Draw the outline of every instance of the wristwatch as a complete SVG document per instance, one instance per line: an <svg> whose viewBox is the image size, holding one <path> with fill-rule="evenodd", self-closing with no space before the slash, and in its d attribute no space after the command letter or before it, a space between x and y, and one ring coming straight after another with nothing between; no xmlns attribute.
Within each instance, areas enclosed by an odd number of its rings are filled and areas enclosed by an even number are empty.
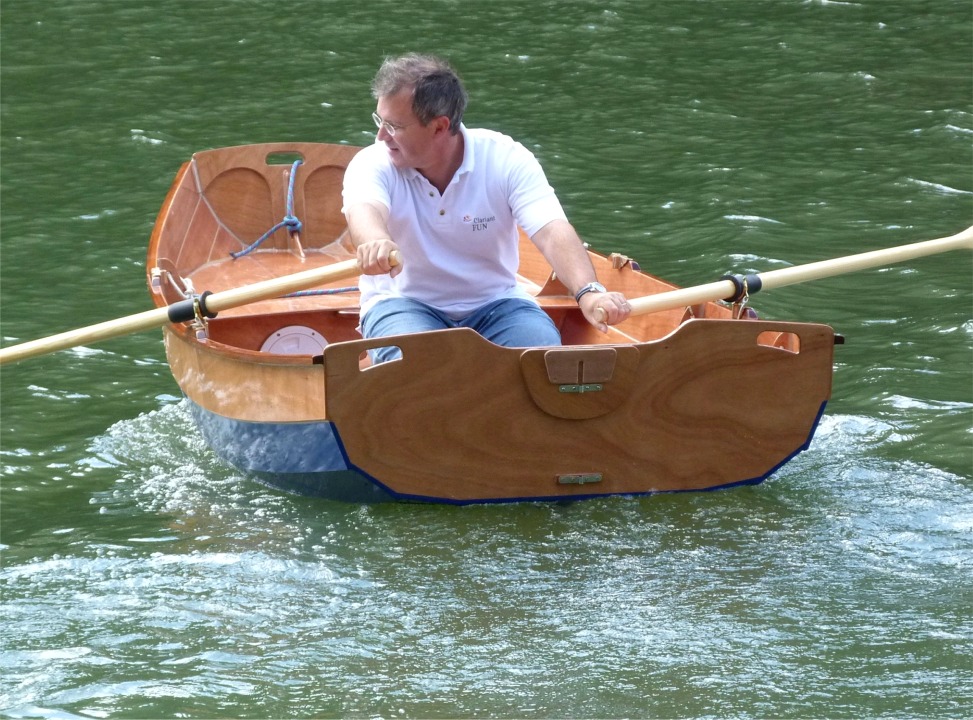
<svg viewBox="0 0 973 720"><path fill-rule="evenodd" d="M601 284L597 282L590 282L585 285L576 293L575 298L576 302L580 303L580 299L586 294L590 292L604 293L607 292L606 288Z"/></svg>

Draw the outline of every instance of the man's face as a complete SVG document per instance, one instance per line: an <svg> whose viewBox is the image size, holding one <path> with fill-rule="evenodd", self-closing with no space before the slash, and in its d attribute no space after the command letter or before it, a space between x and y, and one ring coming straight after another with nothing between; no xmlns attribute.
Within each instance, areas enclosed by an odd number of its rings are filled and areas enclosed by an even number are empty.
<svg viewBox="0 0 973 720"><path fill-rule="evenodd" d="M433 130L432 123L424 127L412 111L412 92L410 88L396 94L379 98L375 112L384 122L376 137L385 143L392 163L398 168L409 168L422 169L430 164L433 147L431 142ZM394 136L388 131L388 124L395 128Z"/></svg>

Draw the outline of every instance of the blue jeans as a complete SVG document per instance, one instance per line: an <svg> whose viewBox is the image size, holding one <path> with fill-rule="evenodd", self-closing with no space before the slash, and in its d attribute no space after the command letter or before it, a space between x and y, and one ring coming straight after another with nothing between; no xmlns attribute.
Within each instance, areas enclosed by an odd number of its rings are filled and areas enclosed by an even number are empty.
<svg viewBox="0 0 973 720"><path fill-rule="evenodd" d="M550 317L534 302L518 298L509 298L491 302L459 320L454 320L441 311L413 299L396 297L378 301L361 320L362 333L365 338L381 337L460 327L471 328L493 343L508 347L557 346L561 344L559 332ZM402 353L397 346L384 346L369 351L373 363L378 363L400 358Z"/></svg>

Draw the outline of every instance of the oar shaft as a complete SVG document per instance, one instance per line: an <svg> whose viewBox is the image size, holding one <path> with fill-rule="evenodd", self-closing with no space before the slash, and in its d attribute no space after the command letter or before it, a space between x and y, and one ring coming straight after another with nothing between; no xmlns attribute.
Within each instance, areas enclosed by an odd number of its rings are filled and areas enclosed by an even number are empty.
<svg viewBox="0 0 973 720"><path fill-rule="evenodd" d="M170 321L170 307L163 307L0 349L0 365L107 339L163 326ZM208 295L205 303L206 309L214 313L261 300L278 297L287 293L357 276L360 271L357 261L353 259ZM397 264L397 258L393 258L393 265Z"/></svg>
<svg viewBox="0 0 973 720"><path fill-rule="evenodd" d="M973 226L951 236L873 251L766 272L758 274L762 289L771 289L877 267L882 267L917 258L958 249L973 250ZM737 289L732 280L722 280L715 282L632 299L629 300L632 315L644 314L721 300L733 296Z"/></svg>
<svg viewBox="0 0 973 720"><path fill-rule="evenodd" d="M723 280L701 285L679 289L651 295L629 299L632 315L644 314L695 305L706 302L718 300L731 296L735 290L735 286L731 280Z"/></svg>
<svg viewBox="0 0 973 720"><path fill-rule="evenodd" d="M127 334L134 333L162 326L168 319L168 307L162 307L136 314L30 341L0 349L0 365L54 352Z"/></svg>
<svg viewBox="0 0 973 720"><path fill-rule="evenodd" d="M843 257L760 273L762 289L770 289L878 267L883 267L917 258L958 249L973 249L973 226L956 235Z"/></svg>
<svg viewBox="0 0 973 720"><path fill-rule="evenodd" d="M209 295L206 302L207 308L215 313L258 301L282 296L292 292L358 275L360 271L357 261L353 259L248 285L223 291Z"/></svg>

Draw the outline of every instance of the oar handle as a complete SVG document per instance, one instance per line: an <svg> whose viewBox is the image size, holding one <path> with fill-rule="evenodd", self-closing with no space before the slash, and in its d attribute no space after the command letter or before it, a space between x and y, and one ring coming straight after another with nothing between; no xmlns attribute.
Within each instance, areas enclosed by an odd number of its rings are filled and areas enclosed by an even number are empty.
<svg viewBox="0 0 973 720"><path fill-rule="evenodd" d="M0 365L124 335L160 327L169 322L180 322L185 320L185 302L178 302L171 305L77 329L0 349ZM218 312L258 301L282 296L288 293L356 276L361 273L357 260L353 259L219 292L206 294L205 309L212 315ZM395 251L390 257L390 263L393 267L401 263L401 257Z"/></svg>
<svg viewBox="0 0 973 720"><path fill-rule="evenodd" d="M877 267L885 266L917 258L958 249L973 250L973 225L963 231L951 236L873 251L756 274L761 289L771 289ZM733 299L739 290L738 281L725 279L716 282L630 299L631 315L637 315L694 305L706 302ZM602 312L599 319L605 318Z"/></svg>

